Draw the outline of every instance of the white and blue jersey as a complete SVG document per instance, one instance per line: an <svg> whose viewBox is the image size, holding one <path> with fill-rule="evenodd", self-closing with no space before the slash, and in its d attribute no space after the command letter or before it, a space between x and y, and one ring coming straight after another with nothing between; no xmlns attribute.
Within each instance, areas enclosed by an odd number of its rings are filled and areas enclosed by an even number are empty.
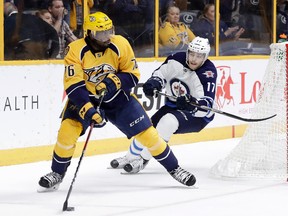
<svg viewBox="0 0 288 216"><path fill-rule="evenodd" d="M186 52L178 52L178 53L168 56L164 63L154 71L152 77L156 77L160 78L163 90L165 88L166 93L177 97L182 95L189 94L198 100L199 104L209 107L214 107L214 101L216 88L217 70L213 63L207 59L202 66L194 71L190 69L186 62ZM156 112L152 117L153 125L156 127L161 118L168 113L172 113L177 118L179 123L179 127L176 133L198 132L204 128L214 118L214 114L215 113L197 108L196 112L192 111L178 110L176 106L176 100L172 98L166 98L165 105Z"/></svg>

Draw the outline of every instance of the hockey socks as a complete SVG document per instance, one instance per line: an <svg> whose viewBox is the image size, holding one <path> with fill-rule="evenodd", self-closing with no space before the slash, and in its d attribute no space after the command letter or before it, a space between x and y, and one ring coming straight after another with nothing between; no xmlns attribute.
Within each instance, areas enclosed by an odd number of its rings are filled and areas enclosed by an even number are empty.
<svg viewBox="0 0 288 216"><path fill-rule="evenodd" d="M131 143L127 154L128 158L130 155L136 156L140 156L146 160L150 160L152 157L151 153L149 152L147 148L140 143L140 142L135 139L133 139L132 143Z"/></svg>
<svg viewBox="0 0 288 216"><path fill-rule="evenodd" d="M59 157L54 151L53 156L51 169L53 169L51 170L62 175L64 175L65 174L67 169L71 162L72 157L66 158Z"/></svg>
<svg viewBox="0 0 288 216"><path fill-rule="evenodd" d="M167 145L166 149L160 154L154 157L161 165L165 167L165 169L169 172L177 168L178 166L178 161L177 159L168 145Z"/></svg>

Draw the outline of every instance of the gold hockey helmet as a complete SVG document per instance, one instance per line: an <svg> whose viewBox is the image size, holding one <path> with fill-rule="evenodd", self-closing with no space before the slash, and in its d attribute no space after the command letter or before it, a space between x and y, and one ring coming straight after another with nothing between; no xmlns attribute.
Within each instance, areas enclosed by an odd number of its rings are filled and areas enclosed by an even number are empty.
<svg viewBox="0 0 288 216"><path fill-rule="evenodd" d="M103 31L108 30L113 28L112 20L105 14L102 12L96 12L94 13L89 15L85 17L84 22L84 23L83 27L85 31L89 30L94 31Z"/></svg>
<svg viewBox="0 0 288 216"><path fill-rule="evenodd" d="M92 31L91 32L91 36L95 39L98 40L103 41L109 36L114 34L114 29L112 21L105 13L101 12L95 12L95 13L88 15L84 20L83 28L86 34L87 34L88 30Z"/></svg>

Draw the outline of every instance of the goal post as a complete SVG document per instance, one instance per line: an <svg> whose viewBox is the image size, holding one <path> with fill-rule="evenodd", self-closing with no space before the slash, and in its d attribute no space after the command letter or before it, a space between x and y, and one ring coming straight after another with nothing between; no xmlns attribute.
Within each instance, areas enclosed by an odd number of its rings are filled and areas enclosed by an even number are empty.
<svg viewBox="0 0 288 216"><path fill-rule="evenodd" d="M225 158L218 161L210 170L211 175L215 177L228 178L243 178L247 179L256 178L282 179L286 181L288 176L288 131L287 127L288 121L288 99L287 95L288 75L288 42L283 43L270 44L271 53L262 82L258 97L253 110L251 118L259 118L270 115L277 114L274 118L265 121L250 123L240 141L232 151Z"/></svg>

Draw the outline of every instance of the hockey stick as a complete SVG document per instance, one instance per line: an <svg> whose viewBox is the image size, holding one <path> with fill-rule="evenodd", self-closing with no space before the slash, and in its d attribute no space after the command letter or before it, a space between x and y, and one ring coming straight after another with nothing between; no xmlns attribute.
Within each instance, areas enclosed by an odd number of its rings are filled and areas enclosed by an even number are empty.
<svg viewBox="0 0 288 216"><path fill-rule="evenodd" d="M272 118L276 116L278 114L275 114L271 116L264 118L251 119L245 118L229 113L216 109L202 105L197 104L192 102L190 102L190 104L198 108L200 108L204 110L213 112L215 113L224 115L235 119L247 122L257 122L267 120ZM156 94L164 96L170 98L176 99L178 97L171 95L169 95L165 93L157 91L155 91Z"/></svg>
<svg viewBox="0 0 288 216"><path fill-rule="evenodd" d="M71 183L62 209L64 211L73 211L76 209L73 207L68 207L68 200L72 191L73 185L77 176L78 171L84 155L86 150L87 145L91 135L95 123L93 121L90 125L90 128L84 145L79 161ZM106 91L103 91L101 95L101 99L97 108L97 110L101 108L100 107L102 103L104 96L106 93Z"/></svg>
<svg viewBox="0 0 288 216"><path fill-rule="evenodd" d="M73 185L75 181L79 168L86 150L87 144L90 138L90 136L94 126L94 122L92 122L90 126L89 132L84 145L81 155L79 160L78 165L74 174L74 176L70 185L66 198L65 202L64 202L62 210L65 211L74 211L75 208L73 207L68 207L68 200L72 191Z"/></svg>

